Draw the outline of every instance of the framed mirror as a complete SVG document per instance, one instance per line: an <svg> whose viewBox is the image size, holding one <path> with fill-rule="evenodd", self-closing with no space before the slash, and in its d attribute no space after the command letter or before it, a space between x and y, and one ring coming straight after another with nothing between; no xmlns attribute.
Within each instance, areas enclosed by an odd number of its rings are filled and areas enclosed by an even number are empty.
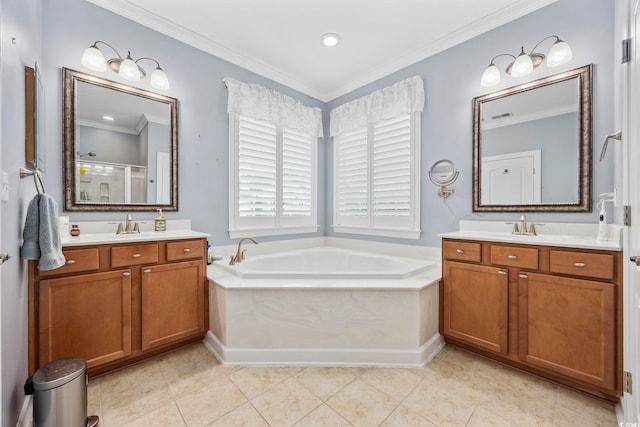
<svg viewBox="0 0 640 427"><path fill-rule="evenodd" d="M64 152L64 190L66 211L152 211L158 208L168 211L178 211L177 99L158 94L69 69L64 68L64 90L63 99L64 123L63 130Z"/></svg>
<svg viewBox="0 0 640 427"><path fill-rule="evenodd" d="M473 103L474 117L473 140L473 211L508 212L591 212L592 174L592 65L554 75L496 92L474 98Z"/></svg>

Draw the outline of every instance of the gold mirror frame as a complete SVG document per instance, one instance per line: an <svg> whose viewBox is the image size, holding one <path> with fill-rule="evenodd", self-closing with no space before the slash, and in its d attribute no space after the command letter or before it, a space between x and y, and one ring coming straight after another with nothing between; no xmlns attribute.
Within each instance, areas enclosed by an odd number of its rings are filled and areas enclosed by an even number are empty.
<svg viewBox="0 0 640 427"><path fill-rule="evenodd" d="M178 137L177 114L177 99L169 97L109 80L69 69L63 67L63 128L64 158L64 211L73 211L95 212L102 211L153 211L160 208L166 211L178 211ZM170 152L171 178L169 204L118 203L77 203L75 182L76 158L76 113L77 85L78 81L86 83L168 104L170 108Z"/></svg>
<svg viewBox="0 0 640 427"><path fill-rule="evenodd" d="M473 112L474 116L473 131L473 212L592 212L592 64L589 65L543 78L496 92L480 96L473 99ZM578 164L579 168L578 179L578 201L574 203L531 204L509 205L497 205L481 204L481 135L480 131L481 121L481 107L483 102L490 101L560 82L570 79L578 79L578 109L579 113L578 128Z"/></svg>

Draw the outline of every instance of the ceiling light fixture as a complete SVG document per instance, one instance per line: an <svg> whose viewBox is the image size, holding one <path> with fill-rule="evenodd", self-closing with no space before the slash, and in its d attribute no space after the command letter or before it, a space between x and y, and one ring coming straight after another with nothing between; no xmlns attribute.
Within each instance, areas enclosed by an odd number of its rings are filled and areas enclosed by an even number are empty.
<svg viewBox="0 0 640 427"><path fill-rule="evenodd" d="M140 58L135 60L131 57L131 53L129 50L127 56L124 60L117 50L107 43L102 41L96 41L94 44L87 48L83 53L81 61L84 66L92 70L100 72L105 72L108 65L113 71L118 73L122 78L131 81L138 81L146 76L145 70L137 64L142 60L149 60L155 62L156 66L150 77L150 85L155 88L161 90L169 90L169 80L157 60L147 57ZM112 58L107 61L97 45L99 43L104 44L112 49L116 54L118 58Z"/></svg>
<svg viewBox="0 0 640 427"><path fill-rule="evenodd" d="M563 65L572 60L572 52L570 46L556 35L552 35L545 38L536 44L529 55L524 51L524 47L521 47L521 51L518 57L505 53L494 56L482 75L481 86L486 87L493 86L499 83L501 79L501 75L499 69L494 63L495 59L502 56L508 56L514 59L506 68L505 72L513 77L521 77L529 74L544 62L546 55L535 52L536 48L545 41L551 38L555 38L556 40L550 49L546 57L546 65L551 68Z"/></svg>
<svg viewBox="0 0 640 427"><path fill-rule="evenodd" d="M323 44L324 45L328 47L333 47L340 43L341 39L339 35L335 33L327 33L323 35L322 34L321 40Z"/></svg>
<svg viewBox="0 0 640 427"><path fill-rule="evenodd" d="M101 117L105 120L110 121L114 121L115 119L115 118L111 116L104 115Z"/></svg>

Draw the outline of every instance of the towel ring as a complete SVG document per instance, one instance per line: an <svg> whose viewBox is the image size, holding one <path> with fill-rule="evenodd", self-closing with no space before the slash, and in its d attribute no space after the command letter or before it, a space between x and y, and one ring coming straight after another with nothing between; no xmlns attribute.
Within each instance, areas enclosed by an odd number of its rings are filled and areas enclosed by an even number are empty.
<svg viewBox="0 0 640 427"><path fill-rule="evenodd" d="M41 176L41 173L37 170L29 170L25 168L20 168L20 178L24 178L29 176L33 176L34 182L35 187L38 194L42 194L46 192L44 186Z"/></svg>

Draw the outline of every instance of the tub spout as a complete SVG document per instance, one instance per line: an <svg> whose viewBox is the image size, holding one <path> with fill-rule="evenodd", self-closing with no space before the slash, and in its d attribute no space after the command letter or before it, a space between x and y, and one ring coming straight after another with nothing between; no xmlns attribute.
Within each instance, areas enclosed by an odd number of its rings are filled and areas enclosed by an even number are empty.
<svg viewBox="0 0 640 427"><path fill-rule="evenodd" d="M247 240L249 240L255 244L256 244L260 243L254 239L249 237L250 238L244 238L239 241L236 254L233 257L232 255L230 260L229 265L235 265L236 263L240 263L241 261L245 259L244 254L245 250L244 252L241 248L242 243Z"/></svg>

